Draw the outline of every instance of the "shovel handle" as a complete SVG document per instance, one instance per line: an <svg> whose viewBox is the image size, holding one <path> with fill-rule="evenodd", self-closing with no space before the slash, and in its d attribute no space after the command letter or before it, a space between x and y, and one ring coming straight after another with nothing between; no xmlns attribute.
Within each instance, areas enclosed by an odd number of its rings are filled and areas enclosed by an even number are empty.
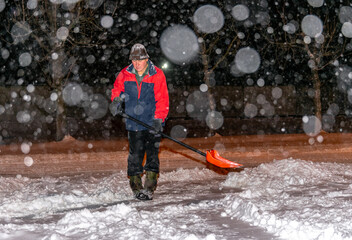
<svg viewBox="0 0 352 240"><path fill-rule="evenodd" d="M156 132L165 138L169 139L197 153L203 156L206 156L206 153L203 152L198 149L197 149L182 142L160 131L156 131L155 128L133 117L123 112L123 113L120 114L125 118L129 119L147 128Z"/></svg>

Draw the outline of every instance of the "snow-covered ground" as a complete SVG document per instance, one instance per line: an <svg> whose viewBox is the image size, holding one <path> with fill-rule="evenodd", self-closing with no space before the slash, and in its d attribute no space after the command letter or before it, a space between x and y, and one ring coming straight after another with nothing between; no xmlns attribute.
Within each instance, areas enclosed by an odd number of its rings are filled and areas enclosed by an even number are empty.
<svg viewBox="0 0 352 240"><path fill-rule="evenodd" d="M223 239L352 239L352 226L349 221L352 217L352 164L322 163L291 159L262 164L255 168L247 168L240 172L231 172L227 176L218 174L208 169L179 169L175 171L162 173L159 179L159 185L153 201L143 202L132 199L125 171L110 175L90 176L84 175L69 177L50 177L34 179L18 176L14 178L0 177L0 239L43 239L47 240L80 239L204 239L208 240Z"/></svg>

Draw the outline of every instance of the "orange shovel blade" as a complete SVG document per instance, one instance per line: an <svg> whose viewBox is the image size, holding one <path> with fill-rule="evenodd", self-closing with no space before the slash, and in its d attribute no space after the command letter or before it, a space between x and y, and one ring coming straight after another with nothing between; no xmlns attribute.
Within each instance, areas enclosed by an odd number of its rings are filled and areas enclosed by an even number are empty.
<svg viewBox="0 0 352 240"><path fill-rule="evenodd" d="M243 165L235 162L233 162L224 158L219 155L218 151L214 150L210 150L206 152L206 160L210 163L215 165L221 168L238 168L243 167Z"/></svg>

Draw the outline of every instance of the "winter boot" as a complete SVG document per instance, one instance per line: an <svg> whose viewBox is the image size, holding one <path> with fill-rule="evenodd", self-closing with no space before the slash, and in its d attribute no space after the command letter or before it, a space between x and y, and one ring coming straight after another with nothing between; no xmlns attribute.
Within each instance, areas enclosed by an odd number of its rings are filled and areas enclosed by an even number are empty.
<svg viewBox="0 0 352 240"><path fill-rule="evenodd" d="M153 198L153 193L145 190L146 189L142 189L136 196L137 199L145 201L146 200L152 200Z"/></svg>
<svg viewBox="0 0 352 240"><path fill-rule="evenodd" d="M157 181L158 173L149 171L146 172L146 177L143 191L142 192L145 196L146 199L144 200L152 200L153 198L153 194L156 189L157 185Z"/></svg>
<svg viewBox="0 0 352 240"><path fill-rule="evenodd" d="M137 197L143 188L142 183L141 176L139 175L135 175L137 176L130 176L130 186L133 192L134 196L138 198L139 197Z"/></svg>

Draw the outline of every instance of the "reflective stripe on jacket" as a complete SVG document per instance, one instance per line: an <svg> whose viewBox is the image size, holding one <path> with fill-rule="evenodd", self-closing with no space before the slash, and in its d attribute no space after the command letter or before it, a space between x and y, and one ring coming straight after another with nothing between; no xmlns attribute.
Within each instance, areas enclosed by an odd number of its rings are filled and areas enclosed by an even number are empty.
<svg viewBox="0 0 352 240"><path fill-rule="evenodd" d="M169 98L165 76L162 70L157 67L148 59L149 71L140 84L138 84L135 74L132 72L133 68L132 64L124 68L118 75L114 83L114 87L111 92L111 101L116 97L122 97L125 102L125 112L129 115L149 125L153 125L153 119L161 119L164 121L168 114L169 110ZM145 130L146 128L137 124L133 120L126 119L126 130L133 131Z"/></svg>

